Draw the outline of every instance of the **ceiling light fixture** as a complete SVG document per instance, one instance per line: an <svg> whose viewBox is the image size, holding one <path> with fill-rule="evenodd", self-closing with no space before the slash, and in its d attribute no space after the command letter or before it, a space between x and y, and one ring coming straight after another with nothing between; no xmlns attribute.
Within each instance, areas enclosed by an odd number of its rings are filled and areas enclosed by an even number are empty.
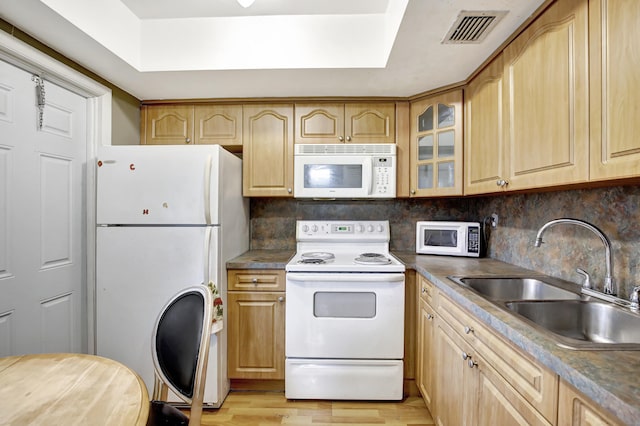
<svg viewBox="0 0 640 426"><path fill-rule="evenodd" d="M253 4L255 0L237 0L240 5L244 8L248 8L249 7Z"/></svg>

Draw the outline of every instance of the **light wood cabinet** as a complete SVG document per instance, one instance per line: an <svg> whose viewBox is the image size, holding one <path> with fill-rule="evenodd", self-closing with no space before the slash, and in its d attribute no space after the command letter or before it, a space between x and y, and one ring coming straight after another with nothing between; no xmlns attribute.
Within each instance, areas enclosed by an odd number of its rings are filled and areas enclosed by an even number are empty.
<svg viewBox="0 0 640 426"><path fill-rule="evenodd" d="M276 270L228 270L228 318L227 322L228 334L228 374L230 379L271 379L284 380L285 352L285 279L284 271Z"/></svg>
<svg viewBox="0 0 640 426"><path fill-rule="evenodd" d="M218 144L233 152L242 152L242 105L212 104L171 104L169 105L143 105L141 111L141 144L156 144L171 145L194 144Z"/></svg>
<svg viewBox="0 0 640 426"><path fill-rule="evenodd" d="M194 140L196 144L218 144L232 151L241 152L243 143L242 129L242 105L212 104L194 105Z"/></svg>
<svg viewBox="0 0 640 426"><path fill-rule="evenodd" d="M465 118L464 129L464 191L465 195L477 194L493 192L507 187L504 183L508 178L505 165L505 141L502 109L503 105L503 63L501 53L469 83L465 90L465 97L464 112Z"/></svg>
<svg viewBox="0 0 640 426"><path fill-rule="evenodd" d="M436 347L435 368L436 374L435 391L436 398L435 411L436 425L460 424L490 426L499 424L520 425L553 425L555 421L557 387L548 388L547 384L550 378L553 385L557 386L557 376L550 372L544 377L537 376L527 385L537 389L533 396L524 389L521 382L522 376L530 377L532 371L538 371L540 367L516 351L480 325L445 296L439 294L435 332ZM548 419L538 408L547 412ZM495 346L483 345L485 341ZM525 370L525 374L520 374L520 370Z"/></svg>
<svg viewBox="0 0 640 426"><path fill-rule="evenodd" d="M257 104L243 106L243 195L248 197L255 196L276 197L280 196L293 197L293 130L294 110L292 104Z"/></svg>
<svg viewBox="0 0 640 426"><path fill-rule="evenodd" d="M504 78L503 109L506 140L505 158L507 189L514 190L561 185L588 181L589 156L588 29L587 0L561 0L553 3L526 29L504 49Z"/></svg>
<svg viewBox="0 0 640 426"><path fill-rule="evenodd" d="M591 75L590 80L591 130L590 134L591 148L590 174L591 180L606 180L640 175L640 122L639 118L640 106L640 53L640 2L633 0L590 0L589 5L590 66Z"/></svg>
<svg viewBox="0 0 640 426"><path fill-rule="evenodd" d="M194 109L192 105L146 105L141 107L141 144L156 145L172 145L193 144L194 117Z"/></svg>
<svg viewBox="0 0 640 426"><path fill-rule="evenodd" d="M300 103L295 105L295 143L313 144L352 143L395 143L395 103L316 103L312 104Z"/></svg>
<svg viewBox="0 0 640 426"><path fill-rule="evenodd" d="M432 296L435 292L433 284L421 275L418 275L419 307L417 337L417 345L416 384L423 398L428 409L434 414L433 393L433 383L435 371L433 359L435 355L434 344L434 335L435 313L432 302Z"/></svg>
<svg viewBox="0 0 640 426"><path fill-rule="evenodd" d="M434 96L411 103L410 110L411 117L410 122L410 197L463 195L463 170L463 145L462 130L463 126L462 105L462 89L451 92Z"/></svg>
<svg viewBox="0 0 640 426"><path fill-rule="evenodd" d="M567 426L604 426L623 425L616 418L607 413L565 381L561 380L559 390L559 400L558 425Z"/></svg>

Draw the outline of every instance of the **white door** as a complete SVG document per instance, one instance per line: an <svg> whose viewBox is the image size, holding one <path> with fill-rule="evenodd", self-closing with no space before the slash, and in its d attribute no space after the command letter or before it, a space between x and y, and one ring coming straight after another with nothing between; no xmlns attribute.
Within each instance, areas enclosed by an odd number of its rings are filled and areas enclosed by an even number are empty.
<svg viewBox="0 0 640 426"><path fill-rule="evenodd" d="M38 126L38 112L35 86L31 74L0 60L0 356L28 353L53 352L79 352L84 345L82 325L86 269L85 250L86 232L85 198L86 154L86 99L45 80L45 106L41 130Z"/></svg>

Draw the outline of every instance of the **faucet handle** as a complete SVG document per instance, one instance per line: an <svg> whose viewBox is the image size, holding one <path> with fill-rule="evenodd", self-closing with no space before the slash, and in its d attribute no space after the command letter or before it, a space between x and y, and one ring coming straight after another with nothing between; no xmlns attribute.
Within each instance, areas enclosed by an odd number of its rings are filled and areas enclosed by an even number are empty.
<svg viewBox="0 0 640 426"><path fill-rule="evenodd" d="M584 270L580 268L578 268L577 267L576 272L584 277L584 280L582 286L584 288L590 289L591 288L590 275Z"/></svg>
<svg viewBox="0 0 640 426"><path fill-rule="evenodd" d="M630 309L635 312L640 311L640 286L634 286L632 290L630 298Z"/></svg>

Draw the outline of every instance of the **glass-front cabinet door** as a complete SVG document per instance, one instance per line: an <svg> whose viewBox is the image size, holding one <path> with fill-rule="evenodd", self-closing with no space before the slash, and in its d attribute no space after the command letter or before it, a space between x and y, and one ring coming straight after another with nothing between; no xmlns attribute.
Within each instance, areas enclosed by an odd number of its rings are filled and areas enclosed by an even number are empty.
<svg viewBox="0 0 640 426"><path fill-rule="evenodd" d="M462 111L462 90L457 90L452 92L434 96L413 102L410 107L411 115L411 151L410 160L411 164L410 193L411 197L462 195L463 190L462 173L462 126L463 122Z"/></svg>

